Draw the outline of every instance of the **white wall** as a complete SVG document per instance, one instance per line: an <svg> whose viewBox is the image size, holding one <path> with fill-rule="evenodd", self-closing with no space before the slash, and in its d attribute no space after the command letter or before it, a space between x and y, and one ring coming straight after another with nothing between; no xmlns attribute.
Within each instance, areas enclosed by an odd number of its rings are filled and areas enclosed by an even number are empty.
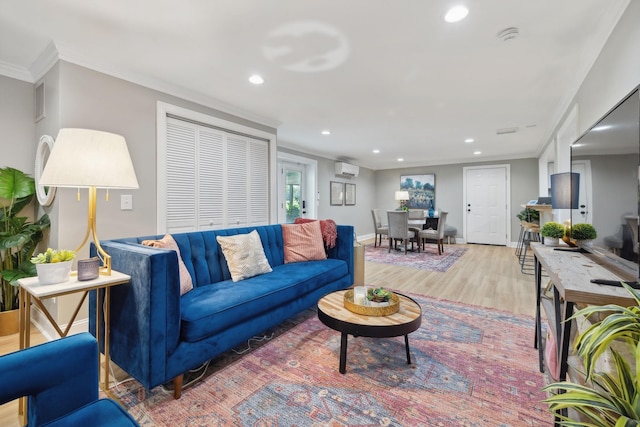
<svg viewBox="0 0 640 427"><path fill-rule="evenodd" d="M0 167L12 167L20 170L33 176L35 154L37 143L35 133L34 110L34 85L29 83L0 75L0 150L1 156Z"/></svg>

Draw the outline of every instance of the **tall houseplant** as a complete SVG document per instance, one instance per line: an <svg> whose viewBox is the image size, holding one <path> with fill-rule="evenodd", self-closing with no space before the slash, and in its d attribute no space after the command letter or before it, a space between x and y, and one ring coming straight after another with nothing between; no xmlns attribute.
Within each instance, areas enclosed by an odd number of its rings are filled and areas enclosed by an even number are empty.
<svg viewBox="0 0 640 427"><path fill-rule="evenodd" d="M636 305L631 307L622 307L617 305L589 306L577 312L573 317L589 317L598 313L607 315L604 319L594 323L581 333L576 339L574 347L583 362L586 379L585 386L566 381L548 385L544 390L561 392L545 399L551 411L572 408L590 423L563 417L560 425L569 426L621 427L640 426L640 292L623 283L623 285L636 301ZM611 351L613 364L611 372L598 372L595 368L596 360L607 350ZM631 363L624 358L611 346L615 341L628 345L632 359Z"/></svg>
<svg viewBox="0 0 640 427"><path fill-rule="evenodd" d="M35 193L35 183L33 178L18 170L10 167L0 168L0 312L18 309L18 301L17 280L21 278L35 276L36 272L35 266L30 262L37 245L42 240L44 230L50 227L49 216L45 214L35 222L29 222L29 218L25 216L20 216L21 211L33 200Z"/></svg>

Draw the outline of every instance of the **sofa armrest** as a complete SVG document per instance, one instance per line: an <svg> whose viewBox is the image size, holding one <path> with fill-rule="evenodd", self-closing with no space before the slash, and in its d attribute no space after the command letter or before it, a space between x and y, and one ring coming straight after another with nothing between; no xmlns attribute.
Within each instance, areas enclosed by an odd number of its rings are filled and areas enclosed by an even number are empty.
<svg viewBox="0 0 640 427"><path fill-rule="evenodd" d="M336 246L328 251L328 258L340 259L346 261L348 266L348 271L351 277L352 284L355 276L354 271L354 227L347 225L337 225L337 233Z"/></svg>
<svg viewBox="0 0 640 427"><path fill-rule="evenodd" d="M180 302L179 275L176 251L134 244L111 241L102 241L101 245L112 258L112 269L130 275L131 279L128 284L111 288L110 345L111 359L149 389L166 380L166 359L178 346L180 330ZM95 291L90 297L89 312L90 331L95 334ZM96 249L92 246L92 252Z"/></svg>
<svg viewBox="0 0 640 427"><path fill-rule="evenodd" d="M98 353L96 339L87 333L81 333L19 351L0 357L0 404L8 402L24 396L28 396L28 425L40 425L60 417L98 399Z"/></svg>

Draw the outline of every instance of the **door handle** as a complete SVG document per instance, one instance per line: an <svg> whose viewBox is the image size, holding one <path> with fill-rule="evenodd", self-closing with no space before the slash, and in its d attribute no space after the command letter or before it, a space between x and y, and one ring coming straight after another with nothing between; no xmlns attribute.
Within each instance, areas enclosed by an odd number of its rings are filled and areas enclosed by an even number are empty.
<svg viewBox="0 0 640 427"><path fill-rule="evenodd" d="M302 208L305 209L306 207L306 201L304 200L302 200Z"/></svg>

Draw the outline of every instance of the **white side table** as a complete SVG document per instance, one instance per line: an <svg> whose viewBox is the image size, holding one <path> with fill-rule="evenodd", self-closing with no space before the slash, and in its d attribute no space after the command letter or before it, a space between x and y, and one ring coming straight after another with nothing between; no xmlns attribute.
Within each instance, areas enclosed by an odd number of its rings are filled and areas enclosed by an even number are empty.
<svg viewBox="0 0 640 427"><path fill-rule="evenodd" d="M129 282L131 276L112 270L110 275L101 275L96 279L85 281L78 281L77 276L73 271L69 281L50 285L40 285L37 276L18 280L20 286L19 293L19 332L20 350L30 346L30 315L32 302L37 305L62 338L67 335L89 291L94 290L104 289L104 355L105 359L104 382L100 383L104 391L108 390L109 382L109 371L110 357L109 353L110 297L110 290L112 286L124 284ZM75 293L83 291L83 295L64 331L62 331L41 300ZM96 308L96 333L99 349L101 342L101 334L100 309L102 302L101 293L97 291ZM98 352L98 374L100 377L100 352Z"/></svg>

